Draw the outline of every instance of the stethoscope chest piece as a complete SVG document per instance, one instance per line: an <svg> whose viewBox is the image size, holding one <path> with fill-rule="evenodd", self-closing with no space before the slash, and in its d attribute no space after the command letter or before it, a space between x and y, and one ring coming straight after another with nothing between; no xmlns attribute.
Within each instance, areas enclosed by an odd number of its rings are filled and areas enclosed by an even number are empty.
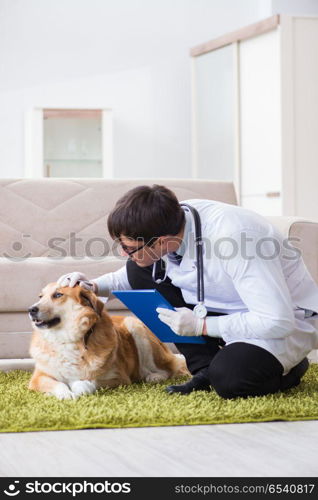
<svg viewBox="0 0 318 500"><path fill-rule="evenodd" d="M201 318L199 319L204 319L207 315L207 310L204 304L198 304L194 307L193 311L196 317Z"/></svg>

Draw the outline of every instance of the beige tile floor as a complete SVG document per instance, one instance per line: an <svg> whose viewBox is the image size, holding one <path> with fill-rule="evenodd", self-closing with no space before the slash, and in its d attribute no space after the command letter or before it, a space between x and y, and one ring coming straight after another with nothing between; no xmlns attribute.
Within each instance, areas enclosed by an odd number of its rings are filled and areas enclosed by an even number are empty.
<svg viewBox="0 0 318 500"><path fill-rule="evenodd" d="M281 422L200 426L125 429L112 429L0 434L0 476L34 476L38 477L53 476L94 476L111 477L166 476L249 477L318 476L318 420L306 422Z"/></svg>

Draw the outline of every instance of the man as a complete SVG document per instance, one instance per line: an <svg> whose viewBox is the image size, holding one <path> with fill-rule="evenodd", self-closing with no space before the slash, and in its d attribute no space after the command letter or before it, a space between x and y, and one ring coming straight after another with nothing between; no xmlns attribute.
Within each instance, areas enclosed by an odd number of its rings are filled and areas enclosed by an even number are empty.
<svg viewBox="0 0 318 500"><path fill-rule="evenodd" d="M159 318L181 336L177 348L184 355L193 378L185 384L170 386L165 389L170 393L187 394L195 390L210 390L211 386L224 398L258 396L285 390L298 385L308 366L307 354L318 345L318 333L314 322L318 307L318 287L310 276L298 251L283 239L282 235L263 217L244 208L210 200L186 200L197 211L202 225L205 299L208 314L205 319L198 318L192 311L197 302L197 270L193 244L195 235L192 215L181 207L174 193L163 186L138 186L125 194L118 202L108 218L108 230L113 239L119 240L123 253L129 257L125 265L116 272L106 274L88 282L82 273L71 273L58 279L61 286L80 284L92 289L101 296L109 297L111 290L155 288L175 307L175 311L158 308ZM182 343L182 336L204 335L205 344ZM152 275L154 261L158 269L155 282ZM163 279L165 270L167 277L162 283L159 278Z"/></svg>

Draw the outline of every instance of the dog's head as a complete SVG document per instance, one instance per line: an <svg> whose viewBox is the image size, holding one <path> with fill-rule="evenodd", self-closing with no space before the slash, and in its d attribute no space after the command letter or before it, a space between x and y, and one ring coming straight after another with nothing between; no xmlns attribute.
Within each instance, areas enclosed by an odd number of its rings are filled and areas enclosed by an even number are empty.
<svg viewBox="0 0 318 500"><path fill-rule="evenodd" d="M98 320L101 315L104 304L97 297L94 293L79 286L71 287L60 287L55 283L50 283L39 293L39 300L28 309L29 316L35 328L46 330L67 330L74 333L77 332L78 336L93 326Z"/></svg>

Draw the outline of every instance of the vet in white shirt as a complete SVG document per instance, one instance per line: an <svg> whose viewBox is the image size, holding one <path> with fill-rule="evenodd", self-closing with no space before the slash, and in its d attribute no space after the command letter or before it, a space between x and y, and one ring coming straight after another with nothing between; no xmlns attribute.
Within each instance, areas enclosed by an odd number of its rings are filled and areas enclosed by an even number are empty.
<svg viewBox="0 0 318 500"><path fill-rule="evenodd" d="M202 227L205 295L205 304L208 310L227 314L220 316L206 317L207 334L212 337L222 337L226 344L237 342L244 342L264 348L275 356L283 364L285 374L302 360L312 349L318 348L317 315L312 314L318 312L318 287L310 275L300 255L267 220L252 211L236 206L209 200L192 199L183 201L196 208L199 213ZM186 222L182 244L177 252L184 255L180 264L169 258L169 254L163 257L167 266L167 274L175 286L180 288L185 302L189 304L197 304L197 277L195 253L193 244L194 232L193 221L189 212L185 212ZM109 296L111 290L124 290L131 289L127 276L126 265L117 271L101 276L93 281L98 285L99 296Z"/></svg>

